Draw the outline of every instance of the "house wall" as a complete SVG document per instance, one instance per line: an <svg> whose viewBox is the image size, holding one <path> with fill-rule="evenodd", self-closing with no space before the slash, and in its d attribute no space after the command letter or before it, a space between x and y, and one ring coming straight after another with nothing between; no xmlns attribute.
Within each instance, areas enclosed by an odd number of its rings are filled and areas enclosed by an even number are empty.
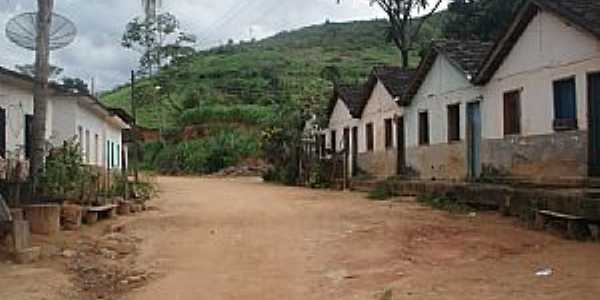
<svg viewBox="0 0 600 300"><path fill-rule="evenodd" d="M361 170L371 175L378 177L387 177L396 175L397 171L397 155L396 124L394 121L392 127L393 147L386 149L385 140L385 119L394 118L401 115L403 110L396 102L394 98L379 80L374 87L363 112L360 122L358 133L359 140L358 143L358 165ZM373 123L374 133L374 146L373 151L367 151L366 124Z"/></svg>
<svg viewBox="0 0 600 300"><path fill-rule="evenodd" d="M326 137L326 146L328 149L332 149L331 132L336 130L336 151L339 152L344 149L343 140L343 133L345 128L352 130L352 127L357 126L359 121L351 116L350 112L344 102L339 98L330 117L328 129L325 133ZM354 169L352 153L349 151L349 161L348 172L351 173ZM350 147L353 143L351 132L350 133Z"/></svg>
<svg viewBox="0 0 600 300"><path fill-rule="evenodd" d="M576 177L587 176L587 74L600 71L600 42L590 34L570 25L561 18L553 14L542 11L534 18L494 76L484 89L484 99L482 107L483 125L482 165L491 172L511 176L542 180L553 178ZM578 131L558 133L553 130L554 110L553 81L572 77L576 77ZM521 134L517 136L503 136L503 94L513 90L521 90Z"/></svg>
<svg viewBox="0 0 600 300"><path fill-rule="evenodd" d="M24 155L25 132L25 115L33 112L33 97L31 91L23 87L0 80L0 107L6 110L6 147L7 155L21 157Z"/></svg>
<svg viewBox="0 0 600 300"><path fill-rule="evenodd" d="M468 170L466 140L466 107L469 102L477 101L481 95L479 88L473 86L463 73L442 55L438 55L429 73L405 113L407 166L413 170L423 179L465 179L468 175ZM460 141L448 143L448 118L447 105L460 104ZM427 110L429 121L429 145L419 145L419 113Z"/></svg>

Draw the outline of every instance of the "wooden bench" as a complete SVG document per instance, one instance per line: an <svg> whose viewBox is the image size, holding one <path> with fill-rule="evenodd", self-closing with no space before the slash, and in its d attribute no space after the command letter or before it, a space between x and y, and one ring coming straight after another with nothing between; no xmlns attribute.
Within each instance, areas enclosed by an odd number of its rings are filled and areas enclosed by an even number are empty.
<svg viewBox="0 0 600 300"><path fill-rule="evenodd" d="M107 218L112 218L116 216L116 210L118 205L111 204L109 205L89 207L84 208L84 213L85 217L84 217L86 224L92 224L96 223L101 215L103 215Z"/></svg>
<svg viewBox="0 0 600 300"><path fill-rule="evenodd" d="M553 211L547 210L537 210L536 213L535 224L535 228L539 230L543 230L548 222L548 221L558 219L566 221L567 227L567 237L571 239L579 239L583 238L584 233L586 230L586 221L584 217L561 213Z"/></svg>

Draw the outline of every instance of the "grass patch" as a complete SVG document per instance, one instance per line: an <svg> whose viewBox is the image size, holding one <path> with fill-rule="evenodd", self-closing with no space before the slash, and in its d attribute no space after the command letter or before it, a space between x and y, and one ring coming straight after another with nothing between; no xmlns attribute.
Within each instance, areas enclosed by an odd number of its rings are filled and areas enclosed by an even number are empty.
<svg viewBox="0 0 600 300"><path fill-rule="evenodd" d="M464 214L474 211L471 207L463 203L461 203L457 200L444 196L440 196L422 195L417 198L417 202L423 205L428 206L434 209L446 211L455 214Z"/></svg>
<svg viewBox="0 0 600 300"><path fill-rule="evenodd" d="M370 191L367 197L368 199L380 201L385 201L395 197L401 196L397 192L392 182L390 181L384 181L380 183L371 191Z"/></svg>

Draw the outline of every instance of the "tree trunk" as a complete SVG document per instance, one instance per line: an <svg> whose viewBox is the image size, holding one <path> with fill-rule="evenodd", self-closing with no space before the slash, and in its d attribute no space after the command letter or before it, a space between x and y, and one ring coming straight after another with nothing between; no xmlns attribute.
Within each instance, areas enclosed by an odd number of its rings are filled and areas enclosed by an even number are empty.
<svg viewBox="0 0 600 300"><path fill-rule="evenodd" d="M49 43L49 33L51 22L54 0L38 0L38 11L35 66L35 76L33 92L34 100L33 135L32 144L33 148L31 162L31 176L33 180L34 195L39 177L42 171L45 157L46 116L47 104L49 73L49 58L50 54Z"/></svg>
<svg viewBox="0 0 600 300"><path fill-rule="evenodd" d="M401 54L402 64L403 69L408 70L409 68L409 49L405 48L400 50Z"/></svg>

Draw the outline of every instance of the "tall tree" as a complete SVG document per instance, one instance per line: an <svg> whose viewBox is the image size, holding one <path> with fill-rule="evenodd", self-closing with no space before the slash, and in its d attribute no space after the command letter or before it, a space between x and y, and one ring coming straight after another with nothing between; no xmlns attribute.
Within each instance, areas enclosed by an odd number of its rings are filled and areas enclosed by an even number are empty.
<svg viewBox="0 0 600 300"><path fill-rule="evenodd" d="M402 65L405 69L409 67L409 61L410 53L424 24L440 7L442 0L368 0L370 4L379 6L387 15L390 25L390 37L396 47L400 50L402 61ZM336 0L339 3L343 0Z"/></svg>
<svg viewBox="0 0 600 300"><path fill-rule="evenodd" d="M65 77L63 77L61 86L66 89L69 90L74 90L80 93L85 94L90 94L90 91L88 86L86 82L83 80L79 78Z"/></svg>
<svg viewBox="0 0 600 300"><path fill-rule="evenodd" d="M30 169L33 180L34 193L39 176L43 170L43 166L46 148L46 117L47 107L48 85L50 69L49 62L50 51L49 46L49 41L50 29L52 18L52 12L54 4L54 0L38 0L37 30L35 62L34 99L33 136L33 142L32 144L33 150Z"/></svg>
<svg viewBox="0 0 600 300"><path fill-rule="evenodd" d="M443 24L443 35L448 38L457 39L479 39L485 41L491 41L496 39L499 35L510 23L516 11L524 4L525 0L453 0L448 7L448 15Z"/></svg>

